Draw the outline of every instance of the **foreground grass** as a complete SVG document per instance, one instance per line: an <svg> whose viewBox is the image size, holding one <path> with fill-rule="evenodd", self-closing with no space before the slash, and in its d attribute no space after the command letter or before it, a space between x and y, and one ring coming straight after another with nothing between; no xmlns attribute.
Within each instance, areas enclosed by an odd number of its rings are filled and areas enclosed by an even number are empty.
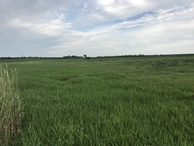
<svg viewBox="0 0 194 146"><path fill-rule="evenodd" d="M18 89L17 84L17 74L16 70L13 70L9 71L8 66L2 67L4 66L0 66L0 145L3 146L7 146L11 144L13 142L14 138L17 138L19 129L20 129L21 115L21 101L19 97Z"/></svg>
<svg viewBox="0 0 194 146"><path fill-rule="evenodd" d="M9 62L10 66L17 67L20 73L19 79L21 96L25 105L25 114L22 122L23 126L22 135L18 138L17 145L32 146L30 145L42 146L87 145L132 145L183 146L188 146L193 145L194 141L194 113L194 61L193 56L170 56L168 57L140 57L104 59L78 60L40 60L13 62Z"/></svg>

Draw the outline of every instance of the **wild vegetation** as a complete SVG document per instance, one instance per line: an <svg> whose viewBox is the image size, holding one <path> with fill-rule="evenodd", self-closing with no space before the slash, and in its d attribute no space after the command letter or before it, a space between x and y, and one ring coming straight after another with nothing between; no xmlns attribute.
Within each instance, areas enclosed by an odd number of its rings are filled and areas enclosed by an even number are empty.
<svg viewBox="0 0 194 146"><path fill-rule="evenodd" d="M16 67L19 73L19 84L20 94L24 107L25 114L22 119L22 129L18 138L14 141L14 145L23 146L45 146L84 145L97 145L101 146L114 145L127 145L138 146L142 145L165 146L192 146L194 142L194 82L194 55L184 56L150 56L128 57L85 59L35 59L11 60L2 60L1 62L7 62L10 67L14 68Z"/></svg>
<svg viewBox="0 0 194 146"><path fill-rule="evenodd" d="M9 71L8 66L2 67L4 66L0 66L0 145L5 146L6 146L10 145L13 140L17 137L19 129L20 129L21 115L22 114L21 109L21 101L19 97L17 82L17 74L16 70L13 70Z"/></svg>

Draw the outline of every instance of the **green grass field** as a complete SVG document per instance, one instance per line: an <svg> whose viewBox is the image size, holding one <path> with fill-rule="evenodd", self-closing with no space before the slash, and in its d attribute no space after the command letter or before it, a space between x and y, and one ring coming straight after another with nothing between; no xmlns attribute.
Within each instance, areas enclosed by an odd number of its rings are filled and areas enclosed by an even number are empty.
<svg viewBox="0 0 194 146"><path fill-rule="evenodd" d="M78 146L110 146L108 145L129 146L193 146L194 142L194 55L182 56L166 56L134 57L107 58L91 59L32 59L10 60L0 60L0 64L8 63L9 68L17 68L19 75L19 92L24 108L24 113L22 121L22 128L17 139L13 143L14 146L69 146L73 145Z"/></svg>

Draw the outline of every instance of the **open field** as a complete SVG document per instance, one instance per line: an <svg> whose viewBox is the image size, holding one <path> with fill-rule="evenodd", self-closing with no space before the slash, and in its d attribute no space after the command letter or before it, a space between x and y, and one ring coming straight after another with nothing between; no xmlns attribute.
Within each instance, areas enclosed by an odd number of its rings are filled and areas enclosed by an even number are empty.
<svg viewBox="0 0 194 146"><path fill-rule="evenodd" d="M22 121L22 129L19 136L14 142L13 146L54 146L75 145L79 146L96 145L103 146L112 145L141 146L145 145L162 146L193 146L194 142L194 55L184 56L166 56L134 57L107 58L91 59L40 59L0 60L0 64L7 62L10 68L17 68L19 75L19 92L24 108L24 115Z"/></svg>

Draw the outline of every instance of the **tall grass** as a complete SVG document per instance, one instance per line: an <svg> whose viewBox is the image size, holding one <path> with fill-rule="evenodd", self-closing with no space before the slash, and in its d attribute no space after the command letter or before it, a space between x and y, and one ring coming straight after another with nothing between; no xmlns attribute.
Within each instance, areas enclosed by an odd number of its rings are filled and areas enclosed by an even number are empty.
<svg viewBox="0 0 194 146"><path fill-rule="evenodd" d="M18 80L17 82L18 75L16 69L10 71L7 65L4 66L0 65L0 145L5 146L10 145L13 140L17 135L18 132L20 128L21 114L21 103L18 90Z"/></svg>
<svg viewBox="0 0 194 146"><path fill-rule="evenodd" d="M25 116L22 117L22 128L19 134L19 137L14 140L14 146L86 146L90 145L99 146L162 146L193 146L194 142L194 73L194 56L162 56L146 57L108 58L84 60L86 59L33 59L7 60L9 67L15 66L20 71L19 80L19 85L20 97L22 100L22 110L25 110ZM0 62L5 62L5 60L0 60Z"/></svg>

